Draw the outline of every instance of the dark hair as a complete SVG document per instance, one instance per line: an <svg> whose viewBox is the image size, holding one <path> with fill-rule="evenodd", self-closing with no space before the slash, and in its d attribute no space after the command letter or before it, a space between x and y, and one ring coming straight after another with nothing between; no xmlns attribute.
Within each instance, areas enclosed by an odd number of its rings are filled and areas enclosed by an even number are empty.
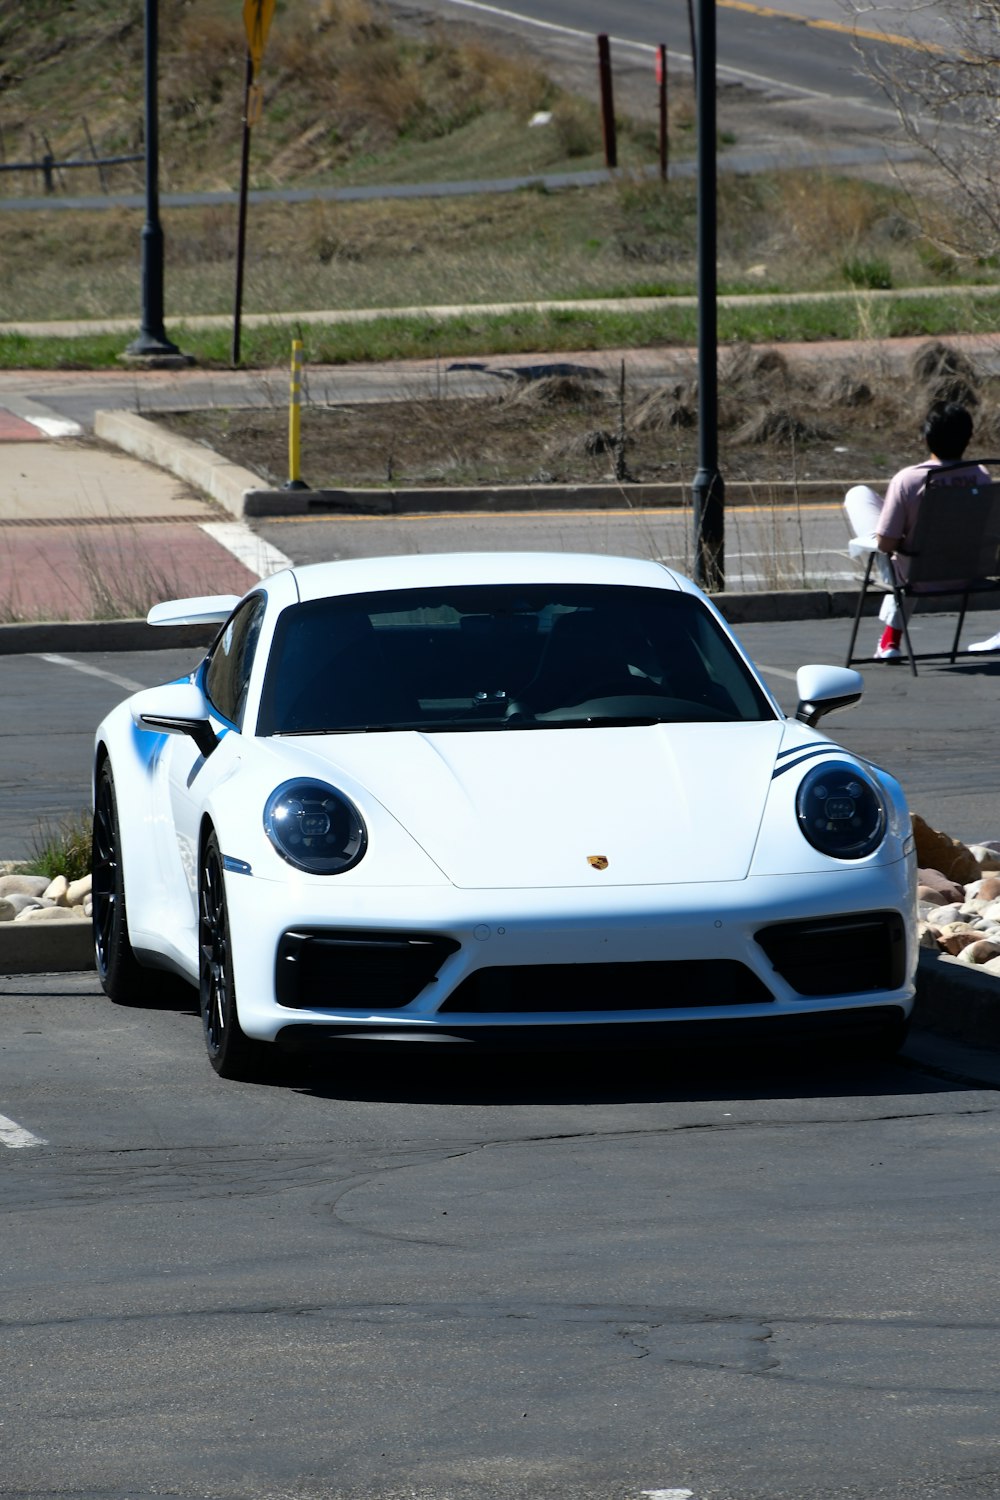
<svg viewBox="0 0 1000 1500"><path fill-rule="evenodd" d="M935 456L947 462L961 459L972 436L973 426L972 417L965 407L957 403L947 403L935 403L929 410L923 426L923 435L929 451Z"/></svg>

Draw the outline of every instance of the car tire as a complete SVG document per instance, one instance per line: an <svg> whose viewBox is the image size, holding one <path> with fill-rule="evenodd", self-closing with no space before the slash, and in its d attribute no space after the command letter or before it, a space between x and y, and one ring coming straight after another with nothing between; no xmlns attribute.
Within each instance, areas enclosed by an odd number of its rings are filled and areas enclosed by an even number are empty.
<svg viewBox="0 0 1000 1500"><path fill-rule="evenodd" d="M150 972L141 966L135 956L129 939L125 887L121 856L120 829L114 779L110 761L105 758L96 777L91 859L92 881L92 914L96 969L102 988L115 1004L138 1005L148 1000Z"/></svg>
<svg viewBox="0 0 1000 1500"><path fill-rule="evenodd" d="M247 1081L260 1078L266 1070L268 1047L248 1039L240 1026L232 961L231 934L225 890L223 859L217 837L213 831L206 840L199 876L199 950L200 1006L205 1044L212 1067L221 1078Z"/></svg>

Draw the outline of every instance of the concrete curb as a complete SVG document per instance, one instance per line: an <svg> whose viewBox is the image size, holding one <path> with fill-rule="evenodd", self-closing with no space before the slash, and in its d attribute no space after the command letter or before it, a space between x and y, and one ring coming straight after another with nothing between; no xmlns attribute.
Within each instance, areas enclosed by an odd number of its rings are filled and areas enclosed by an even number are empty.
<svg viewBox="0 0 1000 1500"><path fill-rule="evenodd" d="M92 924L89 920L68 917L62 922L6 922L0 925L0 974L8 976L27 974L80 972L94 969L94 944Z"/></svg>
<svg viewBox="0 0 1000 1500"><path fill-rule="evenodd" d="M973 1046L1000 1050L1000 980L956 959L923 949L919 958L916 1000L913 1017L913 1024L920 1029Z"/></svg>
<svg viewBox="0 0 1000 1500"><path fill-rule="evenodd" d="M243 495L259 486L259 477L224 458L205 446L170 432L161 425L128 411L99 411L95 413L94 430L96 436L130 454L160 467L202 490L232 514L241 518L244 513Z"/></svg>
<svg viewBox="0 0 1000 1500"><path fill-rule="evenodd" d="M204 491L236 517L273 517L310 515L390 515L571 510L634 510L682 507L690 503L690 485L682 482L621 484L613 481L591 484L548 484L513 486L384 488L287 489L262 486L259 476L214 452L203 444L173 433L162 424L128 411L103 410L95 413L95 435L131 455L156 465ZM730 504L766 504L770 501L839 504L844 486L829 480L754 483L729 482L726 496Z"/></svg>
<svg viewBox="0 0 1000 1500"><path fill-rule="evenodd" d="M28 654L148 651L159 649L196 649L207 645L214 636L214 627L197 625L152 627L142 619L104 621L19 623L0 625L0 656Z"/></svg>

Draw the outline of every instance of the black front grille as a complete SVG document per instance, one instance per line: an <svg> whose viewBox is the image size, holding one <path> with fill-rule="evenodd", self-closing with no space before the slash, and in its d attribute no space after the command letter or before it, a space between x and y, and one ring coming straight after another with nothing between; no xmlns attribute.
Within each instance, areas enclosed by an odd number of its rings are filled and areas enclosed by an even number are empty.
<svg viewBox="0 0 1000 1500"><path fill-rule="evenodd" d="M516 966L479 969L467 977L441 1008L439 1013L483 1014L606 1011L663 1010L705 1006L736 1006L772 1002L774 996L749 968L732 960L678 960L672 961Z"/></svg>
<svg viewBox="0 0 1000 1500"><path fill-rule="evenodd" d="M904 921L898 912L884 911L778 924L759 930L754 936L775 969L796 992L805 996L827 996L897 989L904 983L906 968L906 937Z"/></svg>
<svg viewBox="0 0 1000 1500"><path fill-rule="evenodd" d="M277 1002L292 1008L318 1007L372 1012L407 1007L433 978L446 957L461 946L449 937L401 933L305 928L284 932L278 946L275 981Z"/></svg>

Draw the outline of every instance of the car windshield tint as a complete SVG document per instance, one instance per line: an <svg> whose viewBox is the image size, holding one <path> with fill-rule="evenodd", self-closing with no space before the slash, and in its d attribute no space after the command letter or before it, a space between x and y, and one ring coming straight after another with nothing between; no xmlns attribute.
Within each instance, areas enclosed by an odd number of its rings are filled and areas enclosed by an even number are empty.
<svg viewBox="0 0 1000 1500"><path fill-rule="evenodd" d="M669 722L747 722L774 718L773 710L723 630L697 597L667 590L587 585L504 585L381 592L324 599L289 607L279 617L265 681L257 732L264 735L406 730L435 731L494 731Z"/></svg>

